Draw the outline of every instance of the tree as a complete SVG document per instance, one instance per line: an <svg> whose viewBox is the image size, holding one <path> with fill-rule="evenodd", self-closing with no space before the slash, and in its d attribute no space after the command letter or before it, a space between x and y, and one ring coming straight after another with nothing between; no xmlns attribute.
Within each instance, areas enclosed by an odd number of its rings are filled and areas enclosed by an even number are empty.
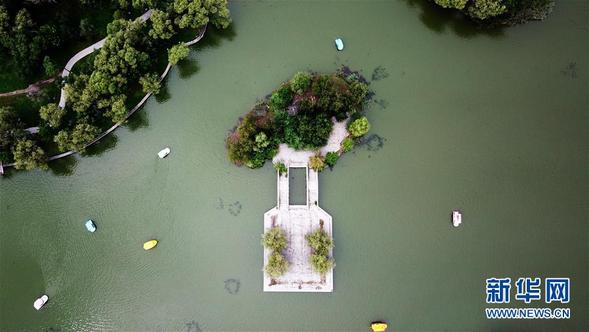
<svg viewBox="0 0 589 332"><path fill-rule="evenodd" d="M171 38L175 33L173 25L168 13L156 9L152 11L150 19L151 24L151 28L149 31L149 36L155 39L162 39L167 40Z"/></svg>
<svg viewBox="0 0 589 332"><path fill-rule="evenodd" d="M306 72L297 72L293 77L290 82L290 87L293 92L300 95L302 94L310 87L312 78L310 74Z"/></svg>
<svg viewBox="0 0 589 332"><path fill-rule="evenodd" d="M507 9L505 5L503 5L502 0L473 0L472 4L468 8L468 14L473 17L483 20L492 17L500 15L506 12Z"/></svg>
<svg viewBox="0 0 589 332"><path fill-rule="evenodd" d="M352 150L354 146L354 142L352 138L347 137L342 141L341 146L341 151L345 153L348 152Z"/></svg>
<svg viewBox="0 0 589 332"><path fill-rule="evenodd" d="M331 167L335 166L339 158L339 156L337 152L328 152L326 155L325 160L325 164L326 162L327 166Z"/></svg>
<svg viewBox="0 0 589 332"><path fill-rule="evenodd" d="M309 167L314 170L318 172L319 172L325 169L326 165L325 164L324 158L319 155L314 155L316 156L311 156L309 159Z"/></svg>
<svg viewBox="0 0 589 332"><path fill-rule="evenodd" d="M117 123L123 121L127 115L128 112L125 104L126 100L126 95L119 95L111 98L111 106L110 110L105 114L112 119L113 123Z"/></svg>
<svg viewBox="0 0 589 332"><path fill-rule="evenodd" d="M45 169L47 168L45 152L32 141L27 139L18 140L13 150L14 159L15 163L15 168L20 169L31 170L36 168Z"/></svg>
<svg viewBox="0 0 589 332"><path fill-rule="evenodd" d="M189 48L183 43L181 43L176 45L169 49L168 54L168 61L173 65L177 64L179 61L184 59L188 56L189 52Z"/></svg>
<svg viewBox="0 0 589 332"><path fill-rule="evenodd" d="M83 152L87 144L91 142L96 136L99 132L98 128L90 124L83 122L77 124L71 132L69 132L66 130L62 130L54 137L54 141L58 144L58 148L62 151L72 150L80 152Z"/></svg>
<svg viewBox="0 0 589 332"><path fill-rule="evenodd" d="M47 122L50 127L55 128L59 127L61 123L61 120L66 113L65 109L60 108L56 103L50 103L45 105L41 106L39 111L41 119Z"/></svg>
<svg viewBox="0 0 589 332"><path fill-rule="evenodd" d="M289 264L283 255L278 252L274 251L269 257L268 262L265 268L267 275L273 278L276 278L281 276L288 270Z"/></svg>
<svg viewBox="0 0 589 332"><path fill-rule="evenodd" d="M26 133L23 128L23 124L10 107L4 107L0 107L0 159L7 163L11 158L11 149L17 140L26 138Z"/></svg>
<svg viewBox="0 0 589 332"><path fill-rule="evenodd" d="M161 86L160 76L154 73L150 73L152 74L147 74L141 77L139 81L142 87L143 92L146 93L151 93L155 94L159 93Z"/></svg>
<svg viewBox="0 0 589 332"><path fill-rule="evenodd" d="M49 56L45 56L43 60L43 65L45 76L50 77L54 76L57 73L58 69Z"/></svg>
<svg viewBox="0 0 589 332"><path fill-rule="evenodd" d="M329 271L334 265L333 259L329 259L329 251L333 246L333 242L330 236L321 228L320 228L315 231L308 234L305 237L309 246L313 249L310 259L311 264L316 271L322 275Z"/></svg>
<svg viewBox="0 0 589 332"><path fill-rule="evenodd" d="M280 175L285 175L285 177L288 173L288 169L284 163L280 162L274 164L274 167L279 174Z"/></svg>
<svg viewBox="0 0 589 332"><path fill-rule="evenodd" d="M348 129L348 130L353 137L359 137L365 135L370 129L370 123L369 123L367 118L366 117L362 117L360 118L355 120L349 124Z"/></svg>
<svg viewBox="0 0 589 332"><path fill-rule="evenodd" d="M267 248L279 252L283 250L286 246L286 237L282 228L275 226L262 235L262 245Z"/></svg>
<svg viewBox="0 0 589 332"><path fill-rule="evenodd" d="M334 265L333 260L328 258L327 256L314 253L315 254L311 254L310 260L311 264L315 271L322 275L322 276L330 270Z"/></svg>
<svg viewBox="0 0 589 332"><path fill-rule="evenodd" d="M469 0L434 0L435 3L445 8L449 8L464 9L466 5Z"/></svg>

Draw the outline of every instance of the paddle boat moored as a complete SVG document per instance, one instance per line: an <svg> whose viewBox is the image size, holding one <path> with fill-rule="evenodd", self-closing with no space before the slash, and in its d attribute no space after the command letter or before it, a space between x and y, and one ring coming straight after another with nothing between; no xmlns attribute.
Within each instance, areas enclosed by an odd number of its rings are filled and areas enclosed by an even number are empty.
<svg viewBox="0 0 589 332"><path fill-rule="evenodd" d="M96 230L97 229L95 224L92 220L88 220L87 222L86 220L85 226L88 231L92 233L94 233Z"/></svg>
<svg viewBox="0 0 589 332"><path fill-rule="evenodd" d="M35 300L33 305L36 310L40 310L47 302L48 300L48 296L46 295L42 295L41 297Z"/></svg>
<svg viewBox="0 0 589 332"><path fill-rule="evenodd" d="M158 156L161 160L162 159L166 157L170 154L171 150L169 147L165 147L165 148L158 152Z"/></svg>
<svg viewBox="0 0 589 332"><path fill-rule="evenodd" d="M374 332L385 332L388 326L387 323L379 321L377 322L372 322L371 325L371 330Z"/></svg>
<svg viewBox="0 0 589 332"><path fill-rule="evenodd" d="M338 51L342 51L344 48L344 44L342 39L341 38L337 38L336 40L335 38L335 44Z"/></svg>
<svg viewBox="0 0 589 332"><path fill-rule="evenodd" d="M452 213L452 223L454 227L458 227L462 222L462 215L460 211L461 210L453 210Z"/></svg>
<svg viewBox="0 0 589 332"><path fill-rule="evenodd" d="M153 239L148 241L147 241L143 244L143 248L144 250L148 250L152 249L157 246L158 242L157 240Z"/></svg>

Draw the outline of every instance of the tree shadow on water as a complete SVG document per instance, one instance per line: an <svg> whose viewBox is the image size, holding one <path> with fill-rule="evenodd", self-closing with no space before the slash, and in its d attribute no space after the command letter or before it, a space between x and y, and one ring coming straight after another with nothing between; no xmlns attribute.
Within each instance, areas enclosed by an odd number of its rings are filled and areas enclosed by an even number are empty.
<svg viewBox="0 0 589 332"><path fill-rule="evenodd" d="M226 40L231 41L235 38L236 34L233 24L227 28L222 30L209 26L207 30L203 39L195 45L195 50L200 50L204 48L215 48L221 45L222 40Z"/></svg>
<svg viewBox="0 0 589 332"><path fill-rule="evenodd" d="M141 128L145 128L149 126L149 121L146 113L145 110L141 109L135 112L125 123L125 127L127 127L130 131L134 131Z"/></svg>
<svg viewBox="0 0 589 332"><path fill-rule="evenodd" d="M171 99L171 95L167 84L164 84L160 89L159 93L155 95L154 96L156 101L161 104L166 102Z"/></svg>
<svg viewBox="0 0 589 332"><path fill-rule="evenodd" d="M112 133L103 138L98 142L91 146L86 149L84 156L100 156L105 152L113 149L116 145L118 141L118 137Z"/></svg>
<svg viewBox="0 0 589 332"><path fill-rule="evenodd" d="M76 156L72 155L67 157L48 162L48 166L50 170L54 175L61 176L68 176L73 174L77 166L78 162Z"/></svg>
<svg viewBox="0 0 589 332"><path fill-rule="evenodd" d="M188 58L183 60L178 63L179 75L181 79L185 79L190 77L195 74L200 70L200 68L197 61L196 60L191 58Z"/></svg>
<svg viewBox="0 0 589 332"><path fill-rule="evenodd" d="M411 8L418 8L420 11L419 18L423 24L431 30L439 34L444 33L449 30L458 36L466 39L481 35L488 36L492 38L499 38L504 36L503 26L485 26L470 19L459 11L454 9L444 8L435 4L432 0L403 0Z"/></svg>

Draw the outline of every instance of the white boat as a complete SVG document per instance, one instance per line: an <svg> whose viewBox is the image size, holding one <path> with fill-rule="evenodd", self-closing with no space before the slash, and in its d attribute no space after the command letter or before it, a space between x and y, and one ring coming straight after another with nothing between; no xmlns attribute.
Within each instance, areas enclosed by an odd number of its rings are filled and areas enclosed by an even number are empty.
<svg viewBox="0 0 589 332"><path fill-rule="evenodd" d="M169 155L171 151L169 147L167 147L158 152L158 156L161 160L162 159Z"/></svg>
<svg viewBox="0 0 589 332"><path fill-rule="evenodd" d="M454 227L458 227L462 222L462 215L460 211L458 210L453 210L452 213L452 223Z"/></svg>
<svg viewBox="0 0 589 332"><path fill-rule="evenodd" d="M88 220L85 224L85 226L89 232L93 232L92 233L96 231L96 227L95 223L91 220Z"/></svg>
<svg viewBox="0 0 589 332"><path fill-rule="evenodd" d="M33 305L36 310L40 310L46 303L48 300L48 296L46 295L42 295L41 297L35 300Z"/></svg>
<svg viewBox="0 0 589 332"><path fill-rule="evenodd" d="M335 44L338 51L342 51L344 48L344 44L342 39L341 38L337 38L336 40L335 38Z"/></svg>

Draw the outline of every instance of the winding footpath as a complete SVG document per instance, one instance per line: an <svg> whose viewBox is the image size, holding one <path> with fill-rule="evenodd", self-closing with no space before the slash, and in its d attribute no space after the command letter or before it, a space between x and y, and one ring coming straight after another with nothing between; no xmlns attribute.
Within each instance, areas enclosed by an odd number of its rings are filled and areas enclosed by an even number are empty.
<svg viewBox="0 0 589 332"><path fill-rule="evenodd" d="M104 38L79 52L72 57L67 63L61 74L62 78L68 77L74 65L79 61L90 54L99 49L104 45L106 38ZM124 119L118 122L97 137L92 141L83 147L86 148L96 143L119 127L133 114L143 106L153 93L147 93L127 114ZM47 161L51 161L77 154L79 151L71 150L47 158ZM184 43L187 47L196 44L203 38L207 28L206 24L197 37L189 41ZM66 104L67 95L62 87L59 104L59 107L64 108ZM171 70L172 64L169 62L164 71L160 76L160 82L162 82ZM151 15L151 10L147 10L144 14L137 18L137 19L144 23ZM3 174L5 168L16 166L14 162L3 166L0 160L0 174Z"/></svg>

